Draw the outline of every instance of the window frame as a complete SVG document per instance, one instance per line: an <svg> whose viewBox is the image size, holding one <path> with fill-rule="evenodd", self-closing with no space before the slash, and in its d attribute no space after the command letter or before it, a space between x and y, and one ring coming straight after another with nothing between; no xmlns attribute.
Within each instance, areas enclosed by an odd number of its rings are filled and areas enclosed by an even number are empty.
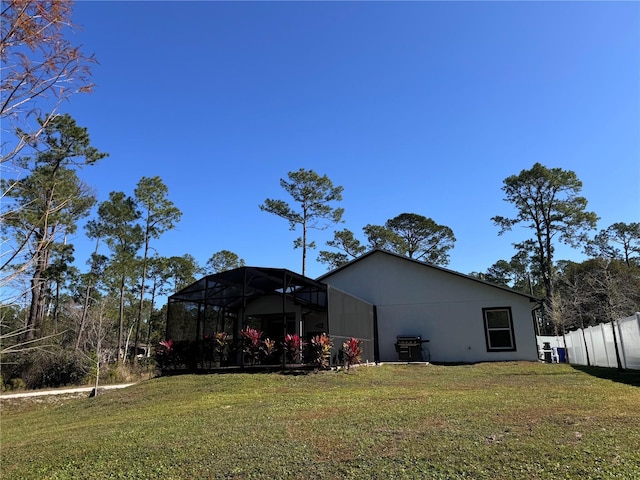
<svg viewBox="0 0 640 480"><path fill-rule="evenodd" d="M482 309L483 313L483 321L487 351L488 352L511 352L517 350L516 345L515 332L511 307L506 306L504 307L487 307ZM499 328L490 328L489 325L488 313L498 311L507 311L509 325L506 329L505 327ZM497 347L491 345L490 333L493 331L508 331L512 345L505 347Z"/></svg>

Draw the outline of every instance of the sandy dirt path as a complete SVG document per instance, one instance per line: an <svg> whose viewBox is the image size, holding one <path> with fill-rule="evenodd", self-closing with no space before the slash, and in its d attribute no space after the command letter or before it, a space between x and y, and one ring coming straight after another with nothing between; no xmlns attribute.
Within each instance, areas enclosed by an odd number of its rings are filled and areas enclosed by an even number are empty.
<svg viewBox="0 0 640 480"><path fill-rule="evenodd" d="M66 388L47 390L40 390L25 392L4 394L0 395L0 400L8 399L43 396L82 393L90 393L94 387L76 387L74 388ZM134 383L127 384L123 384L99 386L99 390L105 390L125 388L134 385Z"/></svg>

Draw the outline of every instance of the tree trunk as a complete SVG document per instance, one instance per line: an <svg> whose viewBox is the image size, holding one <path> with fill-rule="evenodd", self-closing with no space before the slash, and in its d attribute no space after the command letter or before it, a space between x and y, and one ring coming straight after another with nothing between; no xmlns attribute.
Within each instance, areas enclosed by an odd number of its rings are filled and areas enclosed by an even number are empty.
<svg viewBox="0 0 640 480"><path fill-rule="evenodd" d="M306 239L307 235L306 214L306 211L304 211L304 220L302 224L303 228L302 249L303 247L302 264L302 276L305 276L306 264L306 253L307 243Z"/></svg>
<svg viewBox="0 0 640 480"><path fill-rule="evenodd" d="M31 301L27 325L26 340L32 340L36 338L36 334L41 330L43 320L46 282L42 275L46 264L42 252L39 252L36 262L36 267L31 280Z"/></svg>
<svg viewBox="0 0 640 480"><path fill-rule="evenodd" d="M128 331L127 338L125 344L125 352L124 356L126 360L126 353L127 353L131 335L132 335L133 329L135 325L131 325L131 326Z"/></svg>
<svg viewBox="0 0 640 480"><path fill-rule="evenodd" d="M52 317L53 317L53 333L56 334L58 333L58 319L59 313L60 291L61 291L60 286L60 278L56 280L56 285L55 298Z"/></svg>
<svg viewBox="0 0 640 480"><path fill-rule="evenodd" d="M585 349L586 358L587 362L587 366L591 366L590 358L589 353L589 347L588 347L586 339L584 323L583 322L581 330L582 334L583 342Z"/></svg>
<svg viewBox="0 0 640 480"><path fill-rule="evenodd" d="M40 302L40 278L37 272L35 273L31 280L31 300L28 318L26 324L27 330L25 333L25 340L29 341L34 339L36 330L38 326L37 324L38 314L38 306Z"/></svg>
<svg viewBox="0 0 640 480"><path fill-rule="evenodd" d="M102 340L102 326L103 312L101 311L100 313L98 331L98 335L96 349L96 375L94 391L96 397L99 393L99 386L100 370L102 350L101 348Z"/></svg>
<svg viewBox="0 0 640 480"><path fill-rule="evenodd" d="M118 355L118 362L122 364L126 355L126 351L123 351L124 320L124 297L125 279L124 274L121 278L120 290L119 295L120 295L119 308L119 318L118 341L117 347Z"/></svg>
<svg viewBox="0 0 640 480"><path fill-rule="evenodd" d="M79 347L79 346L86 321L88 310L91 290L93 286L92 284L93 274L96 273L95 260L97 254L99 249L100 241L100 235L96 239L96 243L92 258L92 275L88 275L88 284L85 293L85 297L82 314L81 323L76 343L76 351Z"/></svg>
<svg viewBox="0 0 640 480"><path fill-rule="evenodd" d="M148 240L146 241L143 262L143 267L141 284L140 289L140 297L138 313L136 324L134 350L134 358L137 356L139 344L139 339L140 329L144 304L144 300L145 286L147 269L148 249L149 249Z"/></svg>
<svg viewBox="0 0 640 480"><path fill-rule="evenodd" d="M151 316L154 310L155 296L157 287L157 283L155 277L154 279L153 285L151 293L150 317L149 319L147 333L146 338L146 342L145 342L147 346L146 351L146 356L149 357L150 355L150 338L152 331Z"/></svg>
<svg viewBox="0 0 640 480"><path fill-rule="evenodd" d="M85 297L83 307L81 319L81 323L79 328L75 347L77 351L79 348L83 332L85 325L88 312L89 300L90 296L91 286L87 286L85 293Z"/></svg>

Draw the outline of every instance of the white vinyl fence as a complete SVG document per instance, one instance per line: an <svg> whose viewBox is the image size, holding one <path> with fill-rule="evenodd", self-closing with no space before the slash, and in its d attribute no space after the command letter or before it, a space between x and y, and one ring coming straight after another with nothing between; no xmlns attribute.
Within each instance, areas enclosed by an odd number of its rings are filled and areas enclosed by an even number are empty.
<svg viewBox="0 0 640 480"><path fill-rule="evenodd" d="M587 365L614 368L618 368L614 338L614 327L622 369L640 369L640 312L634 315L611 323L606 323L566 333L564 339L567 359L571 365Z"/></svg>

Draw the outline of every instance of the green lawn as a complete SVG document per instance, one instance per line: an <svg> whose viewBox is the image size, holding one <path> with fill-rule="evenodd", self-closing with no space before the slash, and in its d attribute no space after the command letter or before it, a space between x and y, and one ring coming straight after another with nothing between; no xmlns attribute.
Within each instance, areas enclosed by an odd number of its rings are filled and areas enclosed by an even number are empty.
<svg viewBox="0 0 640 480"><path fill-rule="evenodd" d="M397 479L460 478L483 479L640 479L640 372L625 373L532 363L504 363L466 366L388 365L355 368L350 371L302 375L262 374L191 375L151 379L123 390L112 390L96 398L60 398L3 401L0 433L1 479L142 479L151 478L174 479L274 479Z"/></svg>

